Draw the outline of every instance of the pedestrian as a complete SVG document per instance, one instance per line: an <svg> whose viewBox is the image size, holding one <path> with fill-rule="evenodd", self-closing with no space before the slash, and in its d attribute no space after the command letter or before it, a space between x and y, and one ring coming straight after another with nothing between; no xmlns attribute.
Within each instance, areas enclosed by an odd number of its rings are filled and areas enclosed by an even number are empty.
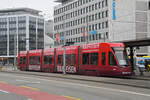
<svg viewBox="0 0 150 100"><path fill-rule="evenodd" d="M142 76L145 68L144 61L144 59L140 59L139 63L138 61L138 66L141 77Z"/></svg>

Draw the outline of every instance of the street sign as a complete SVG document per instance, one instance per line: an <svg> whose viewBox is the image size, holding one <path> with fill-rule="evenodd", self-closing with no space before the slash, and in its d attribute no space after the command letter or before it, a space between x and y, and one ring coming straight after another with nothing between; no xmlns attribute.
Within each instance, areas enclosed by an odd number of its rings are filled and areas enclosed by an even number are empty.
<svg viewBox="0 0 150 100"><path fill-rule="evenodd" d="M93 31L88 32L91 34L97 34L99 32L97 30L93 30Z"/></svg>

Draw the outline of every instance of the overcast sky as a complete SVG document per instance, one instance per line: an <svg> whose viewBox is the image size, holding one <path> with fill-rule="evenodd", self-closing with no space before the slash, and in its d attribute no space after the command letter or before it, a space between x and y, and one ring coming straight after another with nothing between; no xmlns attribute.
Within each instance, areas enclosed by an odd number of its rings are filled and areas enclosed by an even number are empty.
<svg viewBox="0 0 150 100"><path fill-rule="evenodd" d="M55 7L58 3L53 2L56 0L0 0L1 1L0 5L0 9L14 8L19 7L26 7L33 8L34 9L44 11L42 12L46 14L46 19L51 18L49 19L53 19L53 11L54 5Z"/></svg>

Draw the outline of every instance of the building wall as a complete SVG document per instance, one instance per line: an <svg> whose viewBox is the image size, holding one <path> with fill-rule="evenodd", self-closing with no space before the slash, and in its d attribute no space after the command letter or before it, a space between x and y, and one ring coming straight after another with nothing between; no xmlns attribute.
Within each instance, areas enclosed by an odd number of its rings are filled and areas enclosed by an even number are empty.
<svg viewBox="0 0 150 100"><path fill-rule="evenodd" d="M3 57L8 57L13 56L18 54L18 51L22 51L32 49L39 49L44 48L44 19L41 17L35 16L28 14L24 14L20 15L16 15L0 16L0 50L0 56ZM37 20L35 24L33 19L35 19ZM35 35L36 34L38 35Z"/></svg>
<svg viewBox="0 0 150 100"><path fill-rule="evenodd" d="M45 22L45 34L46 34L52 38L53 38L53 20L49 20Z"/></svg>
<svg viewBox="0 0 150 100"><path fill-rule="evenodd" d="M54 37L56 40L56 34L59 33L60 39L60 43L55 42L56 45L62 45L63 43L63 38L62 38L62 41L61 38L62 37L64 37L64 33L66 33L66 41L69 42L74 42L77 44L81 44L87 42L87 40L90 42L100 42L105 41L108 37L109 39L108 26L108 1L110 0L89 0L88 3L82 1L82 4L80 1L76 0L72 1L74 2L70 2L66 4L60 5L55 7L54 14ZM97 34L88 34L95 29L97 32ZM84 40L83 34L83 30L85 30L85 38ZM88 39L86 38L88 35ZM88 28L87 26L88 24Z"/></svg>
<svg viewBox="0 0 150 100"><path fill-rule="evenodd" d="M54 12L54 36L56 39L56 33L59 33L62 38L65 32L66 34L67 41L73 41L77 44L87 43L87 41L86 37L84 41L83 36L82 26L83 27L85 27L85 34L89 36L88 39L90 43L95 42L116 42L120 41L133 40L146 38L150 36L149 33L150 32L149 21L150 18L148 14L148 0L88 0L91 2L85 3L87 2L83 3L83 1L87 1L87 0L74 0L73 2L69 2L69 3L56 6ZM148 54L150 50L149 47L140 47L140 50L137 50L137 53L142 54ZM93 30L98 30L97 34L93 35L89 32ZM91 11L86 12L86 7L91 8L91 10ZM60 41L59 45L63 45L63 41L64 40ZM113 18L115 14L115 19L113 19ZM56 41L55 44L59 44ZM106 15L106 11L107 13L109 15ZM100 6L99 8L99 4L100 2ZM94 10L92 10L93 6ZM99 19L99 15L100 13L100 17ZM87 21L87 17L88 15L88 19ZM81 24L81 20L83 21ZM81 3L80 1L82 1L82 4ZM105 24L108 23L108 25ZM68 9L70 10L65 10ZM85 13L84 11L85 8ZM77 11L77 16L76 14ZM114 12L115 9L115 13ZM88 24L88 28L87 27Z"/></svg>
<svg viewBox="0 0 150 100"><path fill-rule="evenodd" d="M110 26L109 28L110 38L111 36L110 40L114 42L119 41L131 40L136 38L135 29L135 0L108 0L110 1L109 4L109 21L110 19L109 26ZM115 19L113 19L113 16L115 16Z"/></svg>

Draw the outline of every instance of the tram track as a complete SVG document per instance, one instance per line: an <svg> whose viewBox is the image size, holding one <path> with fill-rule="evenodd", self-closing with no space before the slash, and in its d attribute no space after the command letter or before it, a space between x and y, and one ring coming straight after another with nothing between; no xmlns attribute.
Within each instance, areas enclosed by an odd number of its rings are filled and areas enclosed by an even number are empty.
<svg viewBox="0 0 150 100"><path fill-rule="evenodd" d="M46 73L38 72L34 72L28 71L30 72L20 71L0 71L3 73L12 73L18 75L31 75L39 77L37 76L39 76L47 78L50 77L60 79L75 80L80 81L84 81L98 83L112 84L119 85L130 86L134 87L143 88L150 89L150 86L147 84L150 84L150 81L149 80L139 79L132 77L122 77L124 78L118 77L98 77L88 76L76 75L72 75L68 74L66 75L55 73Z"/></svg>

